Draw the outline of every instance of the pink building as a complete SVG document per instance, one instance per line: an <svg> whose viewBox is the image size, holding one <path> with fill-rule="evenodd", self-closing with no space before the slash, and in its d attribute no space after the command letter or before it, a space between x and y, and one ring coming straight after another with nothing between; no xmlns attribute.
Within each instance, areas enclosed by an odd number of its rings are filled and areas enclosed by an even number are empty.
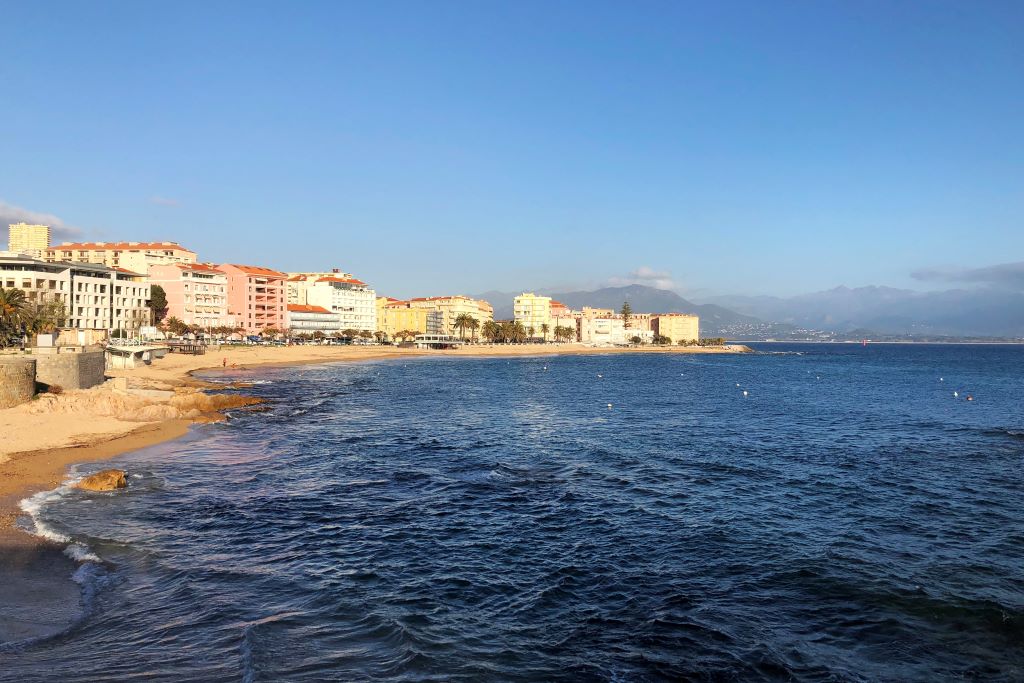
<svg viewBox="0 0 1024 683"><path fill-rule="evenodd" d="M149 284L162 287L166 295L168 307L165 319L175 317L190 325L194 324L206 328L233 325L234 321L228 314L228 279L226 274L212 266L192 263L175 263L149 266Z"/></svg>
<svg viewBox="0 0 1024 683"><path fill-rule="evenodd" d="M234 264L222 264L216 268L226 274L228 287L228 314L234 318L234 322L248 334L258 334L265 328L285 329L286 321L286 291L285 284L287 274L270 269L254 266Z"/></svg>

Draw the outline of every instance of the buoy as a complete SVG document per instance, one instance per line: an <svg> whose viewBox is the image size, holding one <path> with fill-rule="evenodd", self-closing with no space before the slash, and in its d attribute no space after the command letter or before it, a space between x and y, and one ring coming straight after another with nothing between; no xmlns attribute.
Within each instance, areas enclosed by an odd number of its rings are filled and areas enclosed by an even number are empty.
<svg viewBox="0 0 1024 683"><path fill-rule="evenodd" d="M966 400L969 401L973 401L973 396L971 395L967 395Z"/></svg>
<svg viewBox="0 0 1024 683"><path fill-rule="evenodd" d="M745 389L743 392L743 396L748 396L748 393Z"/></svg>
<svg viewBox="0 0 1024 683"><path fill-rule="evenodd" d="M612 403L608 403L607 406L607 407L609 410L612 409L613 405Z"/></svg>
<svg viewBox="0 0 1024 683"><path fill-rule="evenodd" d="M738 383L736 383L736 387L740 387L740 384Z"/></svg>
<svg viewBox="0 0 1024 683"><path fill-rule="evenodd" d="M601 378L604 376L600 374L597 374L598 379L599 378Z"/></svg>
<svg viewBox="0 0 1024 683"><path fill-rule="evenodd" d="M954 391L953 394L954 397L958 397L958 392L956 391Z"/></svg>
<svg viewBox="0 0 1024 683"><path fill-rule="evenodd" d="M939 380L940 382L944 382L944 378L942 377L940 377Z"/></svg>

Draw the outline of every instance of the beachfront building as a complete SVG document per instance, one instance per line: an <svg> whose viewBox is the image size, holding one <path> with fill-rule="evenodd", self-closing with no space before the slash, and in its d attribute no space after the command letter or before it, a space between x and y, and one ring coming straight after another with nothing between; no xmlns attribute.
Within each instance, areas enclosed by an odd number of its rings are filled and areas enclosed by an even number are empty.
<svg viewBox="0 0 1024 683"><path fill-rule="evenodd" d="M291 335L322 333L325 336L331 336L341 331L341 316L319 306L300 304L288 304L286 308L286 325Z"/></svg>
<svg viewBox="0 0 1024 683"><path fill-rule="evenodd" d="M167 301L166 318L175 317L189 325L196 325L209 329L217 327L234 325L234 318L228 314L228 277L224 272L209 264L183 263L169 264L155 264L150 266L148 280L151 286L158 285L163 288Z"/></svg>
<svg viewBox="0 0 1024 683"><path fill-rule="evenodd" d="M549 330L553 329L551 311L551 298L526 292L514 298L513 306L514 320L522 325L531 337L543 337L542 329L546 326Z"/></svg>
<svg viewBox="0 0 1024 683"><path fill-rule="evenodd" d="M182 263L196 263L197 254L173 242L94 242L92 243L65 243L47 248L45 252L45 260L52 262L60 261L99 264L114 268L118 267L145 275L151 265Z"/></svg>
<svg viewBox="0 0 1024 683"><path fill-rule="evenodd" d="M41 304L50 301L59 301L64 304L66 315L64 327L88 330L121 330L131 335L150 322L150 312L147 304L150 297L150 287L141 274L95 264L67 263L52 263L11 252L0 252L0 286L24 291L29 302Z"/></svg>
<svg viewBox="0 0 1024 683"><path fill-rule="evenodd" d="M377 297L377 316L378 330L384 333L388 340L395 340L400 332L414 332L419 334L442 335L444 321L442 312L421 306L413 306L408 300L401 300L385 297Z"/></svg>
<svg viewBox="0 0 1024 683"><path fill-rule="evenodd" d="M493 321L493 308L487 301L474 299L463 295L454 295L435 297L421 297L408 300L409 307L422 309L436 313L440 315L440 330L428 330L430 334L437 334L455 336L463 336L463 331L456 327L456 321L463 315L467 315L475 319L478 323L477 332L487 321ZM464 333L466 337L471 337L474 331L466 329Z"/></svg>
<svg viewBox="0 0 1024 683"><path fill-rule="evenodd" d="M255 335L268 328L283 330L285 325L286 290L284 282L287 277L285 273L263 267L237 264L222 264L215 267L227 276L228 315L233 318L233 323L248 334Z"/></svg>
<svg viewBox="0 0 1024 683"><path fill-rule="evenodd" d="M340 320L341 329L375 332L378 328L377 319L376 293L364 282L347 273L343 273L336 269L330 272L289 273L286 283L288 303L318 306L338 315Z"/></svg>
<svg viewBox="0 0 1024 683"><path fill-rule="evenodd" d="M657 314L652 317L652 329L655 334L669 338L673 344L677 344L683 341L687 342L700 340L699 327L699 319L696 315L672 313L670 314Z"/></svg>
<svg viewBox="0 0 1024 683"><path fill-rule="evenodd" d="M43 259L50 244L51 232L50 225L32 224L21 222L9 225L8 246L9 252L25 254L37 259Z"/></svg>
<svg viewBox="0 0 1024 683"><path fill-rule="evenodd" d="M599 317L580 317L578 323L578 332L579 340L585 343L599 345L624 345L631 344L634 337L639 337L642 343L652 343L654 333L649 330L636 329L631 327L627 328L622 315L612 314Z"/></svg>

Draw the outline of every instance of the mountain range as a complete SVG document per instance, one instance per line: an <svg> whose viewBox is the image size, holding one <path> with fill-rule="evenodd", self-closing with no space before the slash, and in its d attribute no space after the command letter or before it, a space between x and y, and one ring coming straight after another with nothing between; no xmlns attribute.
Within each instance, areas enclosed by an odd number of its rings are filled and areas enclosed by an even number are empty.
<svg viewBox="0 0 1024 683"><path fill-rule="evenodd" d="M559 292L547 289L533 290L577 309L587 306L620 310L626 300L635 312L690 313L700 316L702 335L741 338L785 336L799 329L864 335L877 334L905 336L1001 337L1024 338L1024 292L992 287L925 292L877 286L850 288L842 286L819 292L791 297L727 295L704 298L695 303L672 291L636 284L588 291ZM489 291L473 296L491 301L496 319L512 319L513 298L520 292Z"/></svg>
<svg viewBox="0 0 1024 683"><path fill-rule="evenodd" d="M926 292L875 286L849 288L840 286L826 291L786 298L766 296L717 296L706 299L704 303L718 305L745 315L801 328L845 332L856 330L868 330L886 334L915 335L1024 337L1024 292L989 287Z"/></svg>

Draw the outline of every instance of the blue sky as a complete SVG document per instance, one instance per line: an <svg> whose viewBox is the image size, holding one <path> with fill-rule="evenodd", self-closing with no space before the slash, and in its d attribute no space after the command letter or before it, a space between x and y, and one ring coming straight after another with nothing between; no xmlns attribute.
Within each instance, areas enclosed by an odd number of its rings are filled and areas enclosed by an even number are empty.
<svg viewBox="0 0 1024 683"><path fill-rule="evenodd" d="M92 239L175 239L212 261L250 262L288 270L342 267L394 296L543 287L584 287L633 281L654 282L688 293L792 294L840 285L939 286L909 275L926 268L980 268L1024 259L1024 2L724 2L8 3L0 11L4 47L0 61L0 215L50 214L69 233Z"/></svg>

